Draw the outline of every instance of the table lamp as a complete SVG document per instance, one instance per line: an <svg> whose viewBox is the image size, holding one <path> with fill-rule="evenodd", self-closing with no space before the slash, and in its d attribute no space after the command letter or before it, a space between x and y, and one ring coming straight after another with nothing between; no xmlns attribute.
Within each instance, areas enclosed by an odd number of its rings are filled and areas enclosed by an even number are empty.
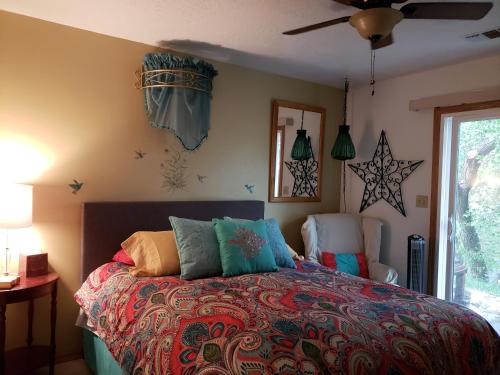
<svg viewBox="0 0 500 375"><path fill-rule="evenodd" d="M5 230L6 235L5 244L5 266L3 274L4 276L8 276L9 245L8 234L9 229L22 228L28 227L32 225L32 186L20 184L4 184L0 184L0 228Z"/></svg>

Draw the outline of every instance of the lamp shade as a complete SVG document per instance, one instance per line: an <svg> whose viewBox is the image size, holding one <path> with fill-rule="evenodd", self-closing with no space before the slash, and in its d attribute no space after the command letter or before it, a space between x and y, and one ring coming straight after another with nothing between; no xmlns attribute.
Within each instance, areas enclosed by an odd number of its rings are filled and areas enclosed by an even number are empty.
<svg viewBox="0 0 500 375"><path fill-rule="evenodd" d="M0 228L6 229L11 228L22 228L31 226L32 222L32 186L19 184L0 184Z"/></svg>
<svg viewBox="0 0 500 375"><path fill-rule="evenodd" d="M297 130L297 135L292 148L291 154L292 160L309 160L312 156L311 146L310 143L310 139L306 137L306 130L302 129Z"/></svg>
<svg viewBox="0 0 500 375"><path fill-rule="evenodd" d="M351 138L349 132L349 125L339 125L339 132L337 138L333 147L331 153L332 158L338 160L349 160L353 159L356 155L355 149Z"/></svg>

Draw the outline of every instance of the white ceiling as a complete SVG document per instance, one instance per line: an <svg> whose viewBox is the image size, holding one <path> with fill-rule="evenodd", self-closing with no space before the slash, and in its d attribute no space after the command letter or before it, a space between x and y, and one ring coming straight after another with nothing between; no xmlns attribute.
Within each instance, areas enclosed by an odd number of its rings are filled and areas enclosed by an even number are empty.
<svg viewBox="0 0 500 375"><path fill-rule="evenodd" d="M53 0L0 0L0 9L91 31L152 45L159 45L200 56L269 72L340 87L345 76L358 83L368 82L370 67L370 50L368 42L362 39L349 24L343 24L296 36L281 35L283 31L354 13L355 9L329 0ZM395 44L376 52L376 72L378 80L469 59L500 53L500 40L468 41L463 36L500 27L500 0L491 0L496 2L489 14L480 21L403 20L396 28L394 34Z"/></svg>

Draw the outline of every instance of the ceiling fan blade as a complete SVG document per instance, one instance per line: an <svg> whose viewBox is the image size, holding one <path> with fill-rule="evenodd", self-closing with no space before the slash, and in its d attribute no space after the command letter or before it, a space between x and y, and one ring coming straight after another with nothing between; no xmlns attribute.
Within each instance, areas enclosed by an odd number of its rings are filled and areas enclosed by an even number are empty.
<svg viewBox="0 0 500 375"><path fill-rule="evenodd" d="M490 10L493 4L488 2L451 2L447 3L411 3L403 6L400 10L407 19L439 19L462 20L478 20L484 17Z"/></svg>
<svg viewBox="0 0 500 375"><path fill-rule="evenodd" d="M390 45L393 44L393 40L392 33L387 36L386 37L374 42L375 41L371 41L371 46L372 50L374 50L382 48Z"/></svg>
<svg viewBox="0 0 500 375"><path fill-rule="evenodd" d="M385 7L391 7L391 4L396 3L403 3L409 0L332 0L347 6L352 6L362 10L374 8Z"/></svg>
<svg viewBox="0 0 500 375"><path fill-rule="evenodd" d="M344 5L351 6L361 9L366 9L366 2L362 0L334 0L334 1Z"/></svg>
<svg viewBox="0 0 500 375"><path fill-rule="evenodd" d="M342 23L348 22L350 17L348 16L347 16L339 18L319 23L296 29L284 32L282 33L285 35L295 35L319 29L326 27L332 26L337 24Z"/></svg>

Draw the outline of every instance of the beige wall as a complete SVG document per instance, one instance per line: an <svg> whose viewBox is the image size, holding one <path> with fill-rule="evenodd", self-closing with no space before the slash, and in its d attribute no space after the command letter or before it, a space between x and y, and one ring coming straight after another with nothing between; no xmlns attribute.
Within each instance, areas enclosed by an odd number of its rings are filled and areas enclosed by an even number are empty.
<svg viewBox="0 0 500 375"><path fill-rule="evenodd" d="M214 63L219 72L215 82L212 105L212 128L206 141L197 151L185 154L189 170L188 187L185 191L171 194L161 187L160 163L165 159L164 148L181 149L178 140L167 132L151 128L146 121L143 106L143 94L134 88L134 72L140 65L144 54L151 51L153 47L100 35L0 11L0 177L34 184L34 230L38 235L41 248L49 253L49 265L61 275L58 311L58 356L80 352L79 332L74 326L77 308L71 297L79 286L80 254L80 204L85 201L134 200L267 199L270 132L271 99L284 99L327 108L322 193L322 202L311 204L266 204L266 217L276 217L282 225L286 238L293 246L301 247L299 227L307 213L338 211L339 189L339 164L328 157L339 124L342 93L336 89L250 70L227 64ZM20 345L24 342L26 305L8 308L8 347ZM48 306L45 300L36 304L35 341L40 342L48 336ZM77 195L73 195L68 185L73 179L84 181L85 185ZM138 148L148 153L144 159L136 160L134 153ZM255 184L255 194L248 193L243 184ZM198 180L196 174L208 176L202 185Z"/></svg>
<svg viewBox="0 0 500 375"><path fill-rule="evenodd" d="M350 111L352 127L351 131L357 152L356 161L371 160L382 129L385 130L392 153L396 159L413 160L426 160L408 178L402 185L403 199L407 217L401 215L385 201L380 201L364 211L364 215L378 217L384 221L381 255L381 260L396 268L400 275L399 284L406 286L407 237L415 233L423 236L428 240L430 208L416 208L415 203L416 195L427 195L430 203L431 179L433 109L409 112L410 100L445 94L459 93L465 91L492 87L500 85L500 54L492 57L485 58L377 82L375 96L371 97L371 89L367 86L359 87L352 91ZM348 184L347 193L350 211L357 212L360 206L364 183L349 170L347 177Z"/></svg>

